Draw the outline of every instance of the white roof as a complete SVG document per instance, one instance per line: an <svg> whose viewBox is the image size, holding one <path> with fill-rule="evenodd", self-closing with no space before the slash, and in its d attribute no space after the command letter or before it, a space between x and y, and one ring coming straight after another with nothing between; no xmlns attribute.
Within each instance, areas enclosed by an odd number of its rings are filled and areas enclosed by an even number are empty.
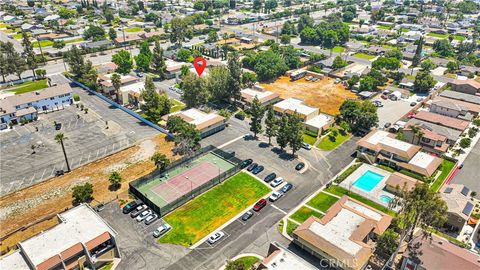
<svg viewBox="0 0 480 270"><path fill-rule="evenodd" d="M245 94L254 98L255 96L260 100L274 93L270 91L260 91L249 88L247 88L240 91L242 92L240 93Z"/></svg>
<svg viewBox="0 0 480 270"><path fill-rule="evenodd" d="M404 151L408 151L412 145L408 143L389 137L390 133L385 131L379 130L377 130L374 134L367 139L367 142L376 145L381 143L381 144L395 148Z"/></svg>
<svg viewBox="0 0 480 270"><path fill-rule="evenodd" d="M145 84L142 82L138 82L136 83L135 83L127 85L120 87L120 91L123 92L128 92L133 91L131 92L141 93L142 89L143 91L145 87Z"/></svg>
<svg viewBox="0 0 480 270"><path fill-rule="evenodd" d="M44 18L44 21L57 20L61 17L60 16L55 14L54 15L50 15Z"/></svg>
<svg viewBox="0 0 480 270"><path fill-rule="evenodd" d="M295 111L300 114L304 115L308 115L320 109L312 107L304 104L303 100L298 99L294 98L288 98L286 99L275 104L274 106L283 110L286 110Z"/></svg>
<svg viewBox="0 0 480 270"><path fill-rule="evenodd" d="M317 269L305 261L291 253L284 250L280 249L278 254L271 258L265 266L270 270L290 270L294 269L311 270Z"/></svg>
<svg viewBox="0 0 480 270"><path fill-rule="evenodd" d="M16 251L1 258L0 259L0 269L6 269L25 270L30 270L30 269L24 258L23 258L19 250Z"/></svg>
<svg viewBox="0 0 480 270"><path fill-rule="evenodd" d="M431 164L432 161L434 161L435 157L429 154L422 152L418 152L409 162L409 164L415 165L421 168L427 168L429 164Z"/></svg>
<svg viewBox="0 0 480 270"><path fill-rule="evenodd" d="M315 127L320 128L321 128L328 124L333 118L333 117L326 114L320 113L320 114L309 120L304 124Z"/></svg>
<svg viewBox="0 0 480 270"><path fill-rule="evenodd" d="M63 222L49 230L20 243L22 248L34 265L37 265L80 242L85 243L99 236L105 232L109 232L112 236L117 234L96 212L86 205L83 204L58 215Z"/></svg>
<svg viewBox="0 0 480 270"><path fill-rule="evenodd" d="M382 215L375 211L362 205L355 202L351 200L346 200L345 205L352 208L353 209L372 219L376 221L380 221L382 217Z"/></svg>
<svg viewBox="0 0 480 270"><path fill-rule="evenodd" d="M348 209L342 208L339 213L328 222L324 225L316 221L312 222L309 228L309 230L326 240L340 249L354 256L359 252L362 246L355 242L350 239L353 233L361 223L362 224L366 219Z"/></svg>
<svg viewBox="0 0 480 270"><path fill-rule="evenodd" d="M180 111L179 113L194 120L188 122L191 124L198 125L217 117L217 114L213 113L209 113L209 114L203 112L197 109L193 108L183 111Z"/></svg>

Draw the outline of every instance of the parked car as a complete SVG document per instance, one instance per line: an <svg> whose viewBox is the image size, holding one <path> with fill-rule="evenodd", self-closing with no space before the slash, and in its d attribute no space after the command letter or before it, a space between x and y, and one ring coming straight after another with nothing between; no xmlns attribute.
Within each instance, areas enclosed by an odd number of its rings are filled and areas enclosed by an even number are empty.
<svg viewBox="0 0 480 270"><path fill-rule="evenodd" d="M260 165L258 166L252 170L253 175L254 174L257 174L263 171L264 170L264 166Z"/></svg>
<svg viewBox="0 0 480 270"><path fill-rule="evenodd" d="M416 101L419 102L421 102L425 99L421 97L419 97L419 99L418 97Z"/></svg>
<svg viewBox="0 0 480 270"><path fill-rule="evenodd" d="M286 193L291 189L293 188L293 184L289 183L287 183L282 187L281 192Z"/></svg>
<svg viewBox="0 0 480 270"><path fill-rule="evenodd" d="M282 197L283 193L279 192L273 192L269 198L270 201L273 202L277 200L281 197Z"/></svg>
<svg viewBox="0 0 480 270"><path fill-rule="evenodd" d="M130 213L130 216L133 218L135 218L141 213L148 208L147 207L146 205L139 205L141 206L137 206L137 208Z"/></svg>
<svg viewBox="0 0 480 270"><path fill-rule="evenodd" d="M146 225L149 225L156 221L158 219L158 215L154 213L146 217L144 222L145 222Z"/></svg>
<svg viewBox="0 0 480 270"><path fill-rule="evenodd" d="M240 120L244 120L245 119L245 115L241 113L238 113L234 115L234 117Z"/></svg>
<svg viewBox="0 0 480 270"><path fill-rule="evenodd" d="M55 172L55 176L60 176L64 175L64 170L58 170Z"/></svg>
<svg viewBox="0 0 480 270"><path fill-rule="evenodd" d="M138 203L136 201L132 201L128 203L123 207L122 212L125 214L127 214L133 211L138 205Z"/></svg>
<svg viewBox="0 0 480 270"><path fill-rule="evenodd" d="M267 200L263 198L261 199L254 205L253 210L258 212L259 211L264 207L266 206L267 202Z"/></svg>
<svg viewBox="0 0 480 270"><path fill-rule="evenodd" d="M249 165L247 169L247 171L251 171L255 169L258 165L257 163L253 163Z"/></svg>
<svg viewBox="0 0 480 270"><path fill-rule="evenodd" d="M417 103L416 102L412 102L411 101L410 106L414 107L413 106L417 105Z"/></svg>
<svg viewBox="0 0 480 270"><path fill-rule="evenodd" d="M247 159L243 161L241 165L241 168L245 168L254 162L253 161L252 159Z"/></svg>
<svg viewBox="0 0 480 270"><path fill-rule="evenodd" d="M275 173L271 173L267 175L264 179L265 182L268 183L275 179L276 178L276 174Z"/></svg>
<svg viewBox="0 0 480 270"><path fill-rule="evenodd" d="M136 218L136 221L139 222L143 221L144 220L149 216L154 213L153 212L153 211L149 209L142 211Z"/></svg>
<svg viewBox="0 0 480 270"><path fill-rule="evenodd" d="M305 163L303 162L298 163L295 167L295 170L299 171L303 169L305 167Z"/></svg>
<svg viewBox="0 0 480 270"><path fill-rule="evenodd" d="M171 229L171 226L170 225L165 223L160 226L153 232L153 236L157 238L158 237L164 234Z"/></svg>
<svg viewBox="0 0 480 270"><path fill-rule="evenodd" d="M311 150L312 146L310 144L303 142L302 143L302 148L306 149L307 150Z"/></svg>
<svg viewBox="0 0 480 270"><path fill-rule="evenodd" d="M251 211L247 211L247 212L243 214L241 218L243 221L247 221L249 219L253 216L253 213Z"/></svg>
<svg viewBox="0 0 480 270"><path fill-rule="evenodd" d="M392 123L388 122L384 124L384 128L388 128L392 125L390 124Z"/></svg>
<svg viewBox="0 0 480 270"><path fill-rule="evenodd" d="M141 78L145 75L141 72L138 72L136 73L137 77Z"/></svg>
<svg viewBox="0 0 480 270"><path fill-rule="evenodd" d="M213 244L220 240L225 234L223 233L225 232L219 231L221 232L217 232L213 234L213 235L208 238L208 242L211 244Z"/></svg>
<svg viewBox="0 0 480 270"><path fill-rule="evenodd" d="M284 181L283 177L279 177L275 179L270 183L271 187L276 187L280 185Z"/></svg>
<svg viewBox="0 0 480 270"><path fill-rule="evenodd" d="M96 204L95 209L98 213L99 212L103 210L104 210L105 206L103 203L101 203L97 205Z"/></svg>
<svg viewBox="0 0 480 270"><path fill-rule="evenodd" d="M55 123L55 130L60 130L62 126L62 124L60 123Z"/></svg>

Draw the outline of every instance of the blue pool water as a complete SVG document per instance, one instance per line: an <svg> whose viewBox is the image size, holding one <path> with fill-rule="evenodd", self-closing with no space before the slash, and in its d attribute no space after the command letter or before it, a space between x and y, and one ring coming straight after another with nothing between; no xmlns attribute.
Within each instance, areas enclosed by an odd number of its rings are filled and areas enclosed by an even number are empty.
<svg viewBox="0 0 480 270"><path fill-rule="evenodd" d="M379 195L379 200L384 203L391 203L389 202L393 199L389 196L385 195L381 195L380 197Z"/></svg>
<svg viewBox="0 0 480 270"><path fill-rule="evenodd" d="M377 173L367 170L364 174L353 183L353 187L354 186L363 190L367 192L369 192L385 177Z"/></svg>

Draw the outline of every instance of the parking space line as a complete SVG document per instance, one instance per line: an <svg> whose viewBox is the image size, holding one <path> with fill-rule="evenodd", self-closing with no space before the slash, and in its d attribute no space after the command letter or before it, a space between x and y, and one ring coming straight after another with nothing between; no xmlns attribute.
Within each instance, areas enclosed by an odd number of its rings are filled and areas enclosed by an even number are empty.
<svg viewBox="0 0 480 270"><path fill-rule="evenodd" d="M40 178L41 179L43 179L43 177L47 169L48 168L45 168Z"/></svg>
<svg viewBox="0 0 480 270"><path fill-rule="evenodd" d="M283 214L288 215L286 214L288 213L283 210L279 208L273 204L270 204L273 208L283 213Z"/></svg>

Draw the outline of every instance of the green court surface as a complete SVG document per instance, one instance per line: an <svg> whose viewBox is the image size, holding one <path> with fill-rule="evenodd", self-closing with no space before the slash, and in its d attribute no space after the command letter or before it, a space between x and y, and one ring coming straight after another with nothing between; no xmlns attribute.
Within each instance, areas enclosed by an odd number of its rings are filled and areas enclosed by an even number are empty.
<svg viewBox="0 0 480 270"><path fill-rule="evenodd" d="M182 164L176 167L171 170L169 170L167 174L156 177L140 186L136 186L137 189L159 207L162 207L166 205L171 202L169 200L164 198L156 193L151 189L164 182L169 181L176 176L180 174L188 171L205 162L213 164L218 170L217 175L230 169L236 166L230 162L211 152L192 160L187 163ZM171 192L178 193L184 193L180 191L175 191L175 190ZM189 182L189 179L184 181ZM176 187L173 184L172 187Z"/></svg>

